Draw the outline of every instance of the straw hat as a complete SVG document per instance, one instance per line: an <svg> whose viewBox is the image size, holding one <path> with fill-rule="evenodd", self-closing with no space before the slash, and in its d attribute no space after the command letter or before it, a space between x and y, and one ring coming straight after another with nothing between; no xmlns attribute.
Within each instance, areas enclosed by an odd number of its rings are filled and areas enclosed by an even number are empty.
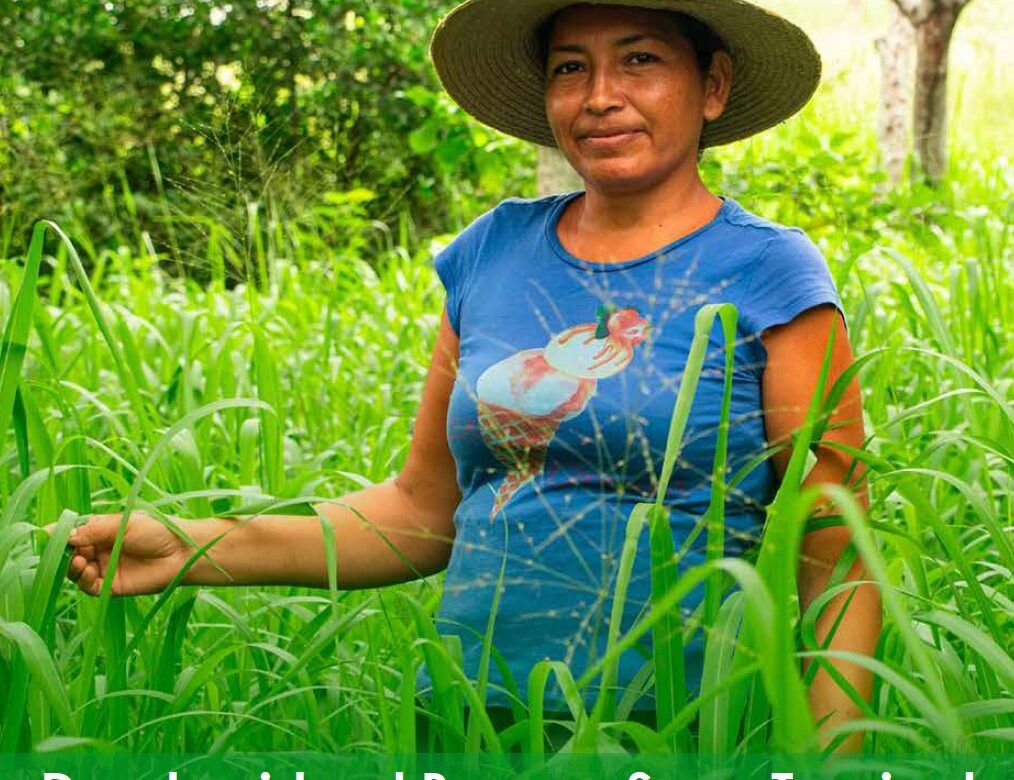
<svg viewBox="0 0 1014 780"><path fill-rule="evenodd" d="M544 81L538 37L539 26L555 11L584 0L468 0L451 10L437 25L430 44L430 54L443 87L461 108L482 122L508 134L549 147L557 146L544 109ZM760 132L791 116L809 100L819 83L822 62L811 40L800 28L779 16L744 0L589 0L594 2L682 12L706 24L724 43L734 63L731 92L722 116L704 125L700 147L725 144Z"/></svg>

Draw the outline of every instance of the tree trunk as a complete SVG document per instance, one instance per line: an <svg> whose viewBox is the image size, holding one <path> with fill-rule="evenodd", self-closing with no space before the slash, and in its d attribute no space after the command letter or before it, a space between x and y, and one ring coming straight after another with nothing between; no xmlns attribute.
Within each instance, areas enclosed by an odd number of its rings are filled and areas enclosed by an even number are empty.
<svg viewBox="0 0 1014 780"><path fill-rule="evenodd" d="M916 49L916 68L913 125L916 159L929 180L938 181L946 170L947 84L949 48L958 16L972 0L893 0L893 4L907 17L915 29Z"/></svg>
<svg viewBox="0 0 1014 780"><path fill-rule="evenodd" d="M901 180L910 147L910 125L912 69L912 52L914 39L912 27L898 9L892 6L893 11L889 25L884 35L876 39L875 44L881 63L881 100L878 133L884 167L891 182L897 184Z"/></svg>
<svg viewBox="0 0 1014 780"><path fill-rule="evenodd" d="M537 149L537 185L538 197L543 197L548 195L584 189L583 181L559 150L551 147L545 147L540 145Z"/></svg>
<svg viewBox="0 0 1014 780"><path fill-rule="evenodd" d="M935 9L916 29L916 84L914 102L914 132L916 156L924 172L933 181L939 180L946 169L947 82L949 46L960 8L945 4Z"/></svg>

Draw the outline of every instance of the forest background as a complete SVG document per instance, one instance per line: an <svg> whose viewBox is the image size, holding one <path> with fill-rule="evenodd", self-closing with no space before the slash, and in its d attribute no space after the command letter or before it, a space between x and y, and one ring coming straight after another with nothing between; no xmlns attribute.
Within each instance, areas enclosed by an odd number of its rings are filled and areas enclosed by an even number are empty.
<svg viewBox="0 0 1014 780"><path fill-rule="evenodd" d="M429 0L382 0L365 4L265 0L231 3L60 1L42 3L2 0L0 12L0 219L6 231L1 248L43 213L67 226L79 223L89 245L110 246L137 241L137 228L150 232L156 251L167 252L191 274L201 274L211 221L233 241L247 233L248 205L255 202L281 218L303 214L326 201L326 193L366 188L374 195L362 214L390 225L407 215L419 236L456 231L479 212L509 195L535 195L535 146L489 130L463 114L440 89L426 51L435 21L454 4ZM881 80L873 39L885 32L890 16L890 0L840 0L829 4L782 0L766 4L801 24L816 39L826 65L822 85L809 110L790 124L803 143L834 155L831 164L860 149L874 153ZM1010 110L1010 6L1002 0L976 0L961 15L951 50L949 133L958 160L1004 153L1014 125ZM793 180L800 189L833 193L836 176L867 178L861 168L779 160L759 192ZM711 153L709 163L714 169L766 144L760 139ZM877 170L871 155L865 169Z"/></svg>

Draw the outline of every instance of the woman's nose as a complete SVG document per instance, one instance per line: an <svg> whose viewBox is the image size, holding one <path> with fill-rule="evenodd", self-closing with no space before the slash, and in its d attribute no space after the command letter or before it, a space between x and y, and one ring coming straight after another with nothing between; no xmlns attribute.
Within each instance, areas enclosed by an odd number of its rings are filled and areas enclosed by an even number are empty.
<svg viewBox="0 0 1014 780"><path fill-rule="evenodd" d="M608 66L597 66L592 69L588 87L588 91L585 101L585 109L593 113L604 113L611 108L623 105L624 97L615 73Z"/></svg>

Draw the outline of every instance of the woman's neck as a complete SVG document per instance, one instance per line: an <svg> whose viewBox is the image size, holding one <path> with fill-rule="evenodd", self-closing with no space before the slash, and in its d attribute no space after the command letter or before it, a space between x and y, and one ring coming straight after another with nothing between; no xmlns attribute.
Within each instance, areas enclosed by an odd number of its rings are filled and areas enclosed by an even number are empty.
<svg viewBox="0 0 1014 780"><path fill-rule="evenodd" d="M600 188L586 180L586 193L568 205L558 224L558 238L574 255L596 262L611 262L640 256L689 234L713 220L722 206L722 201L708 190L700 180L695 166L692 177L671 177L653 188L632 192L618 192Z"/></svg>
<svg viewBox="0 0 1014 780"><path fill-rule="evenodd" d="M594 182L585 181L586 195L580 199L580 218L577 229L600 233L617 231L654 229L683 222L709 213L713 216L721 204L721 200L712 194L701 181L695 165L687 175L671 176L651 187L632 192L616 191L596 186Z"/></svg>

